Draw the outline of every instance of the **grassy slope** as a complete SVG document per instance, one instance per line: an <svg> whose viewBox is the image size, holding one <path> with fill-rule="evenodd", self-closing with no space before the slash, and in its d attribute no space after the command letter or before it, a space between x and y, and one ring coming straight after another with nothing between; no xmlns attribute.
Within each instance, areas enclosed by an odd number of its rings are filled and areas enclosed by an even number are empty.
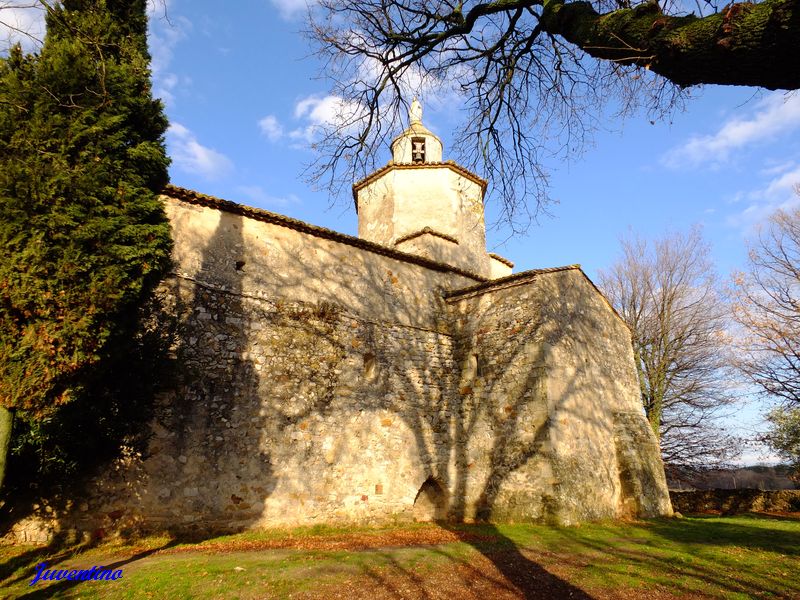
<svg viewBox="0 0 800 600"><path fill-rule="evenodd" d="M433 524L383 529L339 530L328 528L250 533L204 540L201 547L165 538L149 538L132 545L102 545L92 548L0 548L0 596L36 598L270 598L294 596L321 597L426 597L435 598L490 597L661 598L686 597L741 598L800 598L800 519L743 516L660 520L631 524L592 524L570 529L532 525L466 526L444 530ZM62 568L83 568L101 564L123 569L123 578L115 582L47 582L28 586L36 564L44 561Z"/></svg>

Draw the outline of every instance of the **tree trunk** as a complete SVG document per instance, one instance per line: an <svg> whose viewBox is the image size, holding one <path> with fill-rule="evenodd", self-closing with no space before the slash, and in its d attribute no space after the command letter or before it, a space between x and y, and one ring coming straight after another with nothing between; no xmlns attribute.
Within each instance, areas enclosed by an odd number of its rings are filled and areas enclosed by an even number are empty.
<svg viewBox="0 0 800 600"><path fill-rule="evenodd" d="M700 84L744 85L787 90L800 88L800 0L767 0L756 4L745 2L728 5L719 12L706 17L688 16L674 17L663 14L655 1L632 8L619 10L604 14L597 13L589 2L577 1L551 0L545 3L541 24L543 30L573 43L593 57L647 68L683 87Z"/></svg>
<svg viewBox="0 0 800 600"><path fill-rule="evenodd" d="M13 411L0 405L0 491L2 488L3 482L5 478L8 456L10 445L14 415Z"/></svg>
<svg viewBox="0 0 800 600"><path fill-rule="evenodd" d="M659 399L654 399L650 411L647 413L647 417L653 431L658 442L660 443L661 439L661 431L660 427L663 409L662 406L662 401Z"/></svg>

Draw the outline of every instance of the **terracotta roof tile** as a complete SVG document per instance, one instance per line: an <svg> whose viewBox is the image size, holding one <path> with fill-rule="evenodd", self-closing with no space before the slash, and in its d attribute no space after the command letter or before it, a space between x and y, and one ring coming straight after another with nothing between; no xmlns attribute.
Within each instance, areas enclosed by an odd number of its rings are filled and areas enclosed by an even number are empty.
<svg viewBox="0 0 800 600"><path fill-rule="evenodd" d="M579 263L565 266L530 270L466 287L458 290L452 290L443 294L446 302L453 302L501 289L522 285L532 282L537 276L572 270L578 271L597 292L611 310L623 323L630 331L630 327L599 288L583 271Z"/></svg>
<svg viewBox="0 0 800 600"><path fill-rule="evenodd" d="M497 254L493 253L488 253L489 256L494 259L503 264L504 264L510 268L514 268L514 263L508 259Z"/></svg>
<svg viewBox="0 0 800 600"><path fill-rule="evenodd" d="M571 270L578 270L582 272L580 265L575 264L565 266L530 270L491 280L464 288L443 293L446 300L459 300L465 297L486 293L499 289L521 285L529 282L539 275Z"/></svg>
<svg viewBox="0 0 800 600"><path fill-rule="evenodd" d="M398 238L395 242L395 246L425 234L429 234L459 245L459 241L454 237L434 230L427 226L422 229Z"/></svg>

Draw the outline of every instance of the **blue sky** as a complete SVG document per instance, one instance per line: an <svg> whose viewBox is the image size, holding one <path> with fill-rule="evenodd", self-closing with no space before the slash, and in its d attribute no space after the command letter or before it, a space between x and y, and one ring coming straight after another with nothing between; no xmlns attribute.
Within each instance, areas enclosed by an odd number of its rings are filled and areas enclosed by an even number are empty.
<svg viewBox="0 0 800 600"><path fill-rule="evenodd" d="M684 112L675 113L670 121L651 124L645 114L622 122L610 120L584 154L567 162L549 164L552 196L560 202L527 235L505 242L509 233L502 228L490 232L489 247L515 261L518 270L580 262L591 277L616 257L619 237L630 230L648 236L701 223L721 274L743 265L746 239L774 208L798 201L791 187L800 181L800 97L741 88L710 87L697 91ZM356 231L356 215L347 196L330 210L328 194L313 191L302 177L303 167L315 157L310 147L314 126L325 123L337 109L336 99L327 95L328 84L318 78L320 66L311 56L308 43L299 32L303 27L303 0L252 0L221 4L202 0L169 0L168 21L156 12L151 39L156 92L165 100L172 127L167 140L173 160L171 173L174 184L290 215L348 233ZM459 122L458 106L436 112L424 98L426 124L446 141Z"/></svg>
<svg viewBox="0 0 800 600"><path fill-rule="evenodd" d="M488 247L514 261L518 270L579 263L592 279L618 257L620 237L632 232L648 237L701 224L722 278L745 265L747 240L775 208L793 206L800 201L793 188L800 180L800 96L743 88L709 87L695 92L685 111L652 124L644 114L623 122L610 120L582 156L549 165L552 197L559 201L524 237L509 238L503 227L489 231ZM338 107L303 35L305 0L241 0L223 3L206 0L167 0L166 17L162 6L153 11L150 37L155 93L164 99L171 126L167 140L172 160L171 177L174 184L234 201L275 211L346 233L356 234L356 215L348 196L331 207L328 194L313 191L302 177L303 167L315 157L310 147L315 128L331 118ZM459 106L447 106L437 111L423 96L425 124L445 140L445 159L449 135L459 124ZM19 26L37 33L37 18L22 11L16 17ZM756 405L742 412L748 430L758 421ZM381 161L389 159L388 147Z"/></svg>

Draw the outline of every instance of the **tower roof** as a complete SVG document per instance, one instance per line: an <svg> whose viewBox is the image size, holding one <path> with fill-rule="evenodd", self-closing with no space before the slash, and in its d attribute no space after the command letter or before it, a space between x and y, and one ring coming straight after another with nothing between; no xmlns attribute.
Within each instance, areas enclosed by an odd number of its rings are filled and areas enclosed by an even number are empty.
<svg viewBox="0 0 800 600"><path fill-rule="evenodd" d="M400 134L392 141L391 146L392 150L394 150L395 145L410 137L425 136L433 138L441 144L441 140L431 131L423 125L421 121L413 122Z"/></svg>
<svg viewBox="0 0 800 600"><path fill-rule="evenodd" d="M442 161L442 141L422 123L422 107L418 100L414 98L409 109L409 126L391 142L392 158L386 165L353 184L353 196L358 214L358 191L376 181L392 170L415 169L449 169L479 185L483 194L488 184L485 180L451 160Z"/></svg>
<svg viewBox="0 0 800 600"><path fill-rule="evenodd" d="M414 98L409 109L409 127L393 140L390 147L392 152L393 162L397 164L408 163L427 163L442 162L442 140L422 124L422 107L418 100ZM414 147L414 141L421 142ZM419 152L415 155L415 150Z"/></svg>
<svg viewBox="0 0 800 600"><path fill-rule="evenodd" d="M395 138L391 144L392 148L397 142L403 138L411 136L429 136L440 140L437 136L423 125L422 120L422 105L415 96L409 108L409 124L408 128Z"/></svg>

